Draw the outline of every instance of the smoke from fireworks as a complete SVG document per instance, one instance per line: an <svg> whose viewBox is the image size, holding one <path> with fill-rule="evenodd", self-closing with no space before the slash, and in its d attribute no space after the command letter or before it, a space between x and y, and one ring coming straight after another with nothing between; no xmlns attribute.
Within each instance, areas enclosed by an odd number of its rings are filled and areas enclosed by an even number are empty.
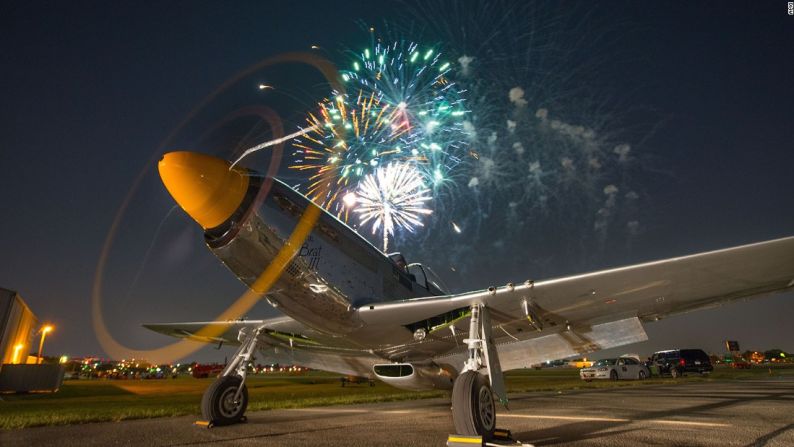
<svg viewBox="0 0 794 447"><path fill-rule="evenodd" d="M641 127L626 130L620 117L632 109L631 104L614 103L621 93L591 82L602 74L599 70L614 60L612 48L603 46L603 27L592 26L580 9L575 11L535 1L517 2L506 0L468 3L451 0L409 1L404 26L417 24L426 31L425 38L447 42L448 57L456 62L456 82L466 94L466 114L461 125L468 154L456 168L453 176L461 194L434 202L435 213L426 220L426 230L397 240L401 250L427 262L447 264L458 272L492 271L507 276L509 272L557 273L586 267L609 246L611 254L644 230L638 214L643 193L636 172L641 166L643 154L625 140L640 138ZM518 257L515 246L526 247L526 254Z"/></svg>

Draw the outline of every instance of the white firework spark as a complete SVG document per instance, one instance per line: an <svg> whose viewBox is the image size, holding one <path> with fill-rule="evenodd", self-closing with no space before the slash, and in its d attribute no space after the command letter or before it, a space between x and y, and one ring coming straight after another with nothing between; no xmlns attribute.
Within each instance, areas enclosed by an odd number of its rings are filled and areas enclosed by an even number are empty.
<svg viewBox="0 0 794 447"><path fill-rule="evenodd" d="M372 233L375 234L380 228L383 239L383 251L387 252L389 236L393 236L396 228L400 227L412 232L417 226L423 226L420 216L432 214L432 210L426 208L427 202L431 200L430 190L425 186L422 176L414 166L409 163L391 163L384 167L377 168L374 173L366 175L359 185L355 211L359 214L361 226L372 220Z"/></svg>

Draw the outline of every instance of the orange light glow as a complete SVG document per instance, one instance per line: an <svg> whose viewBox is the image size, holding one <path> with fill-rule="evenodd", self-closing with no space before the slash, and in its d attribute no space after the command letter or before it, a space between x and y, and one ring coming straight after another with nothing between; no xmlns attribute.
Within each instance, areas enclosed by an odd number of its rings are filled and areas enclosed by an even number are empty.
<svg viewBox="0 0 794 447"><path fill-rule="evenodd" d="M19 352L24 348L24 344L17 344L14 348L14 353L11 364L15 364L19 363L18 359L19 355Z"/></svg>
<svg viewBox="0 0 794 447"><path fill-rule="evenodd" d="M37 356L36 364L41 364L42 360L42 353L43 345L46 335L50 332L54 330L53 326L48 324L43 326L40 331L41 332L41 336L39 348Z"/></svg>

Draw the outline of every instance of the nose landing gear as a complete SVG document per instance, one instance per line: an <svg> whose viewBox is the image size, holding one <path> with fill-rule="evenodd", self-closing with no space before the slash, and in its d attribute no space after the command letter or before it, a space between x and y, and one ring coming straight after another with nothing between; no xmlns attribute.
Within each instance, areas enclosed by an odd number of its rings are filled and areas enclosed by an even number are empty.
<svg viewBox="0 0 794 447"><path fill-rule="evenodd" d="M247 407L248 399L248 393L247 388L239 376L220 376L204 393L201 404L201 409L204 419L217 426L234 424L245 420L244 414ZM238 389L242 389L239 398L236 397Z"/></svg>
<svg viewBox="0 0 794 447"><path fill-rule="evenodd" d="M248 392L245 384L247 365L253 360L253 353L257 346L257 338L263 327L258 328L242 328L237 336L241 344L230 363L226 367L221 374L210 386L205 392L202 398L201 407L202 415L208 427L233 424L246 421L244 414L248 403Z"/></svg>

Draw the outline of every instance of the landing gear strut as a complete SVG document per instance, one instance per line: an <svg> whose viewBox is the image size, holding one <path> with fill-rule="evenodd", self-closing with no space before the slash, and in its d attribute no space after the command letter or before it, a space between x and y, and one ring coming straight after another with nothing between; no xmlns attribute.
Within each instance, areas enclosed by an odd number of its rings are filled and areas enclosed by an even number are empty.
<svg viewBox="0 0 794 447"><path fill-rule="evenodd" d="M201 409L203 418L211 426L227 425L246 421L244 414L248 403L248 392L245 383L248 363L253 360L253 353L257 345L257 338L263 328L242 328L237 336L241 344L231 361L216 380L205 392L202 398Z"/></svg>
<svg viewBox="0 0 794 447"><path fill-rule="evenodd" d="M490 319L487 308L478 304L471 306L471 314L469 336L464 341L468 346L468 357L460 374L453 385L452 402L453 420L457 434L463 435L480 436L485 440L492 439L496 425L496 408L494 402L494 394L507 407L507 401L503 377L496 350L492 339Z"/></svg>

